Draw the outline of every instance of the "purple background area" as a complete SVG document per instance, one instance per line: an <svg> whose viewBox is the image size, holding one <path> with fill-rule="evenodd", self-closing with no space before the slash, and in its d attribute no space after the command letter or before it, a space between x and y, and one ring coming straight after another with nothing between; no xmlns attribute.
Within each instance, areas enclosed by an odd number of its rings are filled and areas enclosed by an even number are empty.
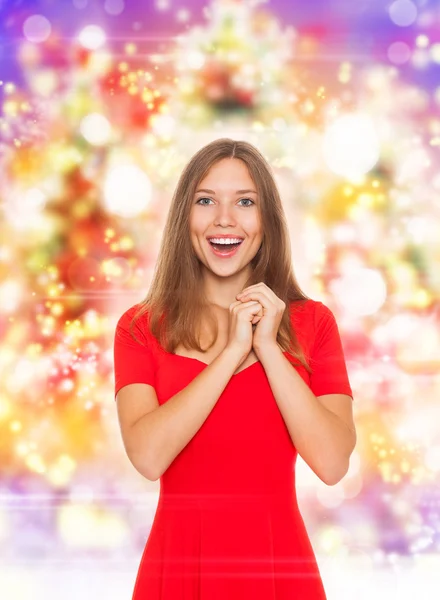
<svg viewBox="0 0 440 600"><path fill-rule="evenodd" d="M32 14L39 13L47 17L58 32L67 38L75 36L86 24L101 24L107 33L110 47L116 49L131 39L146 36L164 37L163 41L156 39L144 41L152 51L160 50L164 44L172 43L172 37L207 21L202 9L211 3L201 0L170 0L170 9L158 10L152 0L126 0L123 14L115 16L109 15L104 9L105 0L90 0L84 9L76 9L71 0L0 0L0 76L3 81L22 83L19 66L16 61L16 48L22 36L22 26L25 19ZM418 0L419 14L428 11L436 16L430 27L415 24L408 27L399 27L393 24L388 15L388 9L392 2L380 0L289 0L273 0L259 6L275 15L282 26L293 25L301 34L312 33L320 38L323 47L322 60L339 62L347 59L355 63L388 62L386 51L389 44L395 41L405 41L413 48L418 34L425 33L432 43L440 40L440 0ZM425 69L416 69L409 64L399 67L403 77L422 87L433 88L439 84L440 66L431 64ZM179 22L175 15L176 11L184 7L190 11L190 19L185 23ZM132 27L136 21L142 26L137 31Z"/></svg>

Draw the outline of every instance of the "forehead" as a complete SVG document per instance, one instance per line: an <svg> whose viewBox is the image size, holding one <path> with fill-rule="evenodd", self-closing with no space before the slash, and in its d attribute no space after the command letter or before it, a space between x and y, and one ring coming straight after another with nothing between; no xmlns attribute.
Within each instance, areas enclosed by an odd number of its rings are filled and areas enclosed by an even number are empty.
<svg viewBox="0 0 440 600"><path fill-rule="evenodd" d="M257 195L257 191L253 189L249 188L250 189L242 189L234 190L231 188L230 190L232 194L233 193L239 194L250 193ZM202 188L198 187L195 193L203 193L216 194L216 190L214 189L206 188ZM218 189L219 193L222 193L223 189ZM223 190L226 191L228 190Z"/></svg>
<svg viewBox="0 0 440 600"><path fill-rule="evenodd" d="M239 159L231 159L229 158L218 161L211 166L209 170L201 180L200 183L215 180L222 180L222 183L226 183L225 178L226 176L232 183L236 180L243 181L249 188L252 180L247 166L245 162Z"/></svg>

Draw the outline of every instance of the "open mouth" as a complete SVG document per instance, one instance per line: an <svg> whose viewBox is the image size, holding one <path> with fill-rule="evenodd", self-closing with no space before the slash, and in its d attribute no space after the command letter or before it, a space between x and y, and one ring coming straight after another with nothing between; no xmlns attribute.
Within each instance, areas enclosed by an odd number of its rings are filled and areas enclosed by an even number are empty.
<svg viewBox="0 0 440 600"><path fill-rule="evenodd" d="M209 239L208 241L215 254L222 256L230 256L236 253L241 244L242 244L243 240L238 243L223 243L225 244L217 243L212 243Z"/></svg>

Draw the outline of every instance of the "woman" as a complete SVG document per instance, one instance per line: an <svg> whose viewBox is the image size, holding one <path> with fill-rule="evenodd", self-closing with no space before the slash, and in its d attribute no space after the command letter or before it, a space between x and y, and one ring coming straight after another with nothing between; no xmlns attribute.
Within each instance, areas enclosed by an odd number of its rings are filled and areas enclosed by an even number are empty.
<svg viewBox="0 0 440 600"><path fill-rule="evenodd" d="M116 404L123 442L130 461L141 474L153 481L160 479L160 494L156 513L140 564L133 594L133 600L203 600L255 598L267 600L322 600L326 598L317 563L296 500L295 465L298 452L321 480L332 486L345 475L356 441L351 392L338 328L332 312L321 302L310 299L301 291L292 271L288 231L280 197L269 166L258 150L249 143L224 138L208 144L193 156L179 179L168 216L153 280L146 300L128 309L117 322L114 350Z"/></svg>

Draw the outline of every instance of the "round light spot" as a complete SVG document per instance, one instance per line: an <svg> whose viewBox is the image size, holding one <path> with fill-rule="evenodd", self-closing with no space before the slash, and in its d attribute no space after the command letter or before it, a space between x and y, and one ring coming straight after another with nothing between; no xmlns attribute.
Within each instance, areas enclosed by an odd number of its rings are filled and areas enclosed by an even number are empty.
<svg viewBox="0 0 440 600"><path fill-rule="evenodd" d="M187 64L189 68L194 70L198 70L204 65L206 61L206 57L203 53L196 50L187 52L185 58Z"/></svg>
<svg viewBox="0 0 440 600"><path fill-rule="evenodd" d="M5 207L5 216L10 224L15 230L23 232L30 231L42 231L48 232L48 227L47 222L44 226L44 208L47 198L43 191L38 188L31 188L29 189L9 194Z"/></svg>
<svg viewBox="0 0 440 600"><path fill-rule="evenodd" d="M39 43L47 40L51 32L51 25L48 19L42 15L32 15L26 19L23 25L23 32L25 37L31 42Z"/></svg>
<svg viewBox="0 0 440 600"><path fill-rule="evenodd" d="M171 136L176 128L176 123L175 118L170 115L164 114L155 116L152 120L152 130L157 134L164 137Z"/></svg>
<svg viewBox="0 0 440 600"><path fill-rule="evenodd" d="M166 10L170 8L170 1L168 0L156 0L156 8L159 10Z"/></svg>
<svg viewBox="0 0 440 600"><path fill-rule="evenodd" d="M128 218L137 216L145 210L151 199L152 191L152 185L148 176L138 166L131 164L125 164L114 167L110 170L106 177L103 190L106 206L109 211L115 214Z"/></svg>
<svg viewBox="0 0 440 600"><path fill-rule="evenodd" d="M416 21L418 13L417 8L414 3L410 0L397 0L393 2L389 8L389 15L391 19L395 25L403 27L408 26L412 24Z"/></svg>
<svg viewBox="0 0 440 600"><path fill-rule="evenodd" d="M416 46L421 48L425 48L428 47L429 43L429 38L425 34L421 34L416 37Z"/></svg>
<svg viewBox="0 0 440 600"><path fill-rule="evenodd" d="M109 122L106 117L98 113L93 113L84 117L81 122L80 130L84 138L91 144L97 146L102 146L108 143L111 133L111 127Z"/></svg>
<svg viewBox="0 0 440 600"><path fill-rule="evenodd" d="M124 11L125 5L125 4L124 0L106 0L104 6L104 10L110 15L116 16L120 14Z"/></svg>
<svg viewBox="0 0 440 600"><path fill-rule="evenodd" d="M94 50L100 47L105 43L106 39L105 33L101 27L94 25L88 25L82 29L78 37L79 42L87 49Z"/></svg>
<svg viewBox="0 0 440 600"><path fill-rule="evenodd" d="M417 48L412 55L411 62L414 67L418 69L427 69L430 65L430 55L428 50L426 49Z"/></svg>
<svg viewBox="0 0 440 600"><path fill-rule="evenodd" d="M347 312L357 316L363 316L375 314L385 302L387 295L386 283L381 273L374 269L359 267L347 272L340 277L331 281L330 286L331 292L340 298L340 303Z"/></svg>
<svg viewBox="0 0 440 600"><path fill-rule="evenodd" d="M398 65L406 63L411 57L411 49L406 43L402 42L394 42L389 46L388 51L388 57L391 62Z"/></svg>
<svg viewBox="0 0 440 600"><path fill-rule="evenodd" d="M352 179L356 179L365 174L375 165L379 157L380 148L378 139L373 121L365 115L353 113L337 118L327 129L324 135L323 148L324 159L331 170L339 175Z"/></svg>
<svg viewBox="0 0 440 600"><path fill-rule="evenodd" d="M440 43L437 42L432 45L430 49L430 54L431 60L435 63L440 64Z"/></svg>

